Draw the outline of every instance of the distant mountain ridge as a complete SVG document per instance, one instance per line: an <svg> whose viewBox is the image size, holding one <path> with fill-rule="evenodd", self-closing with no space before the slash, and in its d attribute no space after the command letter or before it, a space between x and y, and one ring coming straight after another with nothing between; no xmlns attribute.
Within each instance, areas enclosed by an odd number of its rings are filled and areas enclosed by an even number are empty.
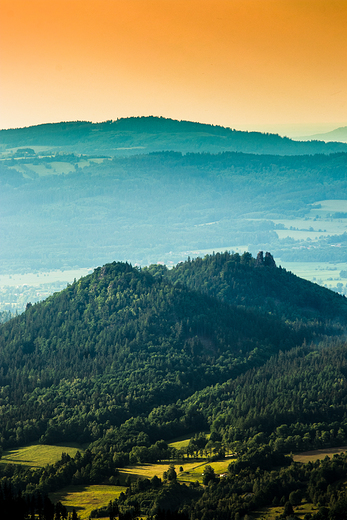
<svg viewBox="0 0 347 520"><path fill-rule="evenodd" d="M317 139L322 141L331 142L340 142L347 143L347 126L343 126L345 127L340 127L329 132L316 134L309 136L306 138L301 138L302 140L306 140Z"/></svg>
<svg viewBox="0 0 347 520"><path fill-rule="evenodd" d="M343 152L347 152L347 144L341 143L334 143L328 144L320 141L304 142L294 141L287 137L282 137L276 134L240 131L218 126L187 121L181 121L159 117L149 116L147 117L132 117L98 123L94 123L82 121L52 123L16 129L0 130L0 144L4 149L9 148L33 146L44 146L51 147L56 150L71 151L86 154L127 155L137 153L144 153L167 150L179 151L184 153L193 152L201 152L218 153L224 151L232 151L261 154L295 155Z"/></svg>

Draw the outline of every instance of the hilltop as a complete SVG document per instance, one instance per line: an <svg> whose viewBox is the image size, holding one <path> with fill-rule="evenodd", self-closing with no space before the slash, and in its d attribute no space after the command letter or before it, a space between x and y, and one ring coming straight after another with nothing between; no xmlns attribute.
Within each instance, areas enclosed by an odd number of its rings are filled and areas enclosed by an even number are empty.
<svg viewBox="0 0 347 520"><path fill-rule="evenodd" d="M234 129L206 124L150 116L148 117L132 117L98 123L94 123L83 121L52 123L17 129L0 130L0 145L5 149L24 147L46 147L53 150L86 154L99 154L113 156L119 156L167 150L186 152L200 152L216 153L227 151L262 154L295 155L313 154L322 153L326 154L347 151L347 144L341 143L326 143L322 141L302 142L296 141L274 134L239 131Z"/></svg>
<svg viewBox="0 0 347 520"><path fill-rule="evenodd" d="M164 266L150 266L149 271L154 274L159 273L174 283L182 283L194 290L198 290L233 305L241 305L249 308L253 308L276 315L286 320L312 320L331 320L341 324L347 323L347 299L318 285L302 279L276 265L275 260L270 253L259 252L257 258L253 258L251 254L246 252L242 256L237 253L232 254L226 251L201 258L192 259L181 263L169 270Z"/></svg>
<svg viewBox="0 0 347 520"><path fill-rule="evenodd" d="M227 304L209 296L152 275L145 270L139 270L126 263L113 263L97 269L93 273L44 301L29 307L24 314L13 319L0 327L1 386L5 388L9 404L16 405L4 408L1 430L4 445L9 446L41 438L42 442L53 442L59 439L70 441L78 438L80 442L94 440L100 436L105 421L111 426L119 425L131 416L150 411L158 405L173 402L209 385L224 381L255 364L261 363L277 351L294 347L313 334L308 329L298 330L276 318L258 311ZM14 441L11 428L30 423ZM63 416L58 420L56 409L64 410ZM85 411L81 420L81 405Z"/></svg>

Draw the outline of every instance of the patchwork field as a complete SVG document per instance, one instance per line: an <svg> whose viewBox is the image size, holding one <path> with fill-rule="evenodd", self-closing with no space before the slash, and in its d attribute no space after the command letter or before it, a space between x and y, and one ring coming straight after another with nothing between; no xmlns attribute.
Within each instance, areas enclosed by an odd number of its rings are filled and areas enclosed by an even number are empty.
<svg viewBox="0 0 347 520"><path fill-rule="evenodd" d="M2 457L0 463L5 464L15 464L26 465L32 467L44 467L48 464L53 464L61 459L62 453L66 453L73 457L74 457L77 451L83 452L84 451L82 447L75 444L71 444L69 445L60 446L42 445L32 445L11 450L4 452Z"/></svg>
<svg viewBox="0 0 347 520"><path fill-rule="evenodd" d="M321 449L299 453L293 456L294 462L299 462L306 463L311 461L313 462L316 460L322 460L327 456L330 458L332 458L334 454L342 453L347 451L347 446L341 446L343 447L327 448Z"/></svg>
<svg viewBox="0 0 347 520"><path fill-rule="evenodd" d="M172 462L174 463L178 481L185 482L193 482L198 481L202 484L205 465L210 465L215 471L216 476L226 472L230 463L236 459L230 458L223 459L225 460L214 462L209 462L204 459L199 460L195 459L191 462L186 462L185 460ZM133 466L129 466L119 471L121 477L124 481L129 475L132 480L136 480L138 478L148 478L150 479L156 475L160 478L162 478L163 473L168 470L169 464L173 461L166 461L161 463L151 464L146 464ZM182 467L183 471L178 470Z"/></svg>
<svg viewBox="0 0 347 520"><path fill-rule="evenodd" d="M89 486L70 486L49 495L50 499L55 503L59 501L71 512L74 508L82 520L86 520L89 519L91 512L95 509L107 506L112 499L112 501L119 497L120 493L126 491L126 487L103 485L93 485Z"/></svg>
<svg viewBox="0 0 347 520"><path fill-rule="evenodd" d="M290 271L300 277L315 283L330 285L336 286L337 282L347 283L347 278L340 278L340 271L347 271L347 263L315 262L289 262L281 261L281 259L276 259L278 265L280 265L288 271Z"/></svg>

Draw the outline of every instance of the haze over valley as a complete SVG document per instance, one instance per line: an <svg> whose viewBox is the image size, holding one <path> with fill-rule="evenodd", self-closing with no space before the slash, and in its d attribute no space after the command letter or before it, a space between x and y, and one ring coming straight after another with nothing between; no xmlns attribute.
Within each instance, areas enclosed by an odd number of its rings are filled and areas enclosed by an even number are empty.
<svg viewBox="0 0 347 520"><path fill-rule="evenodd" d="M299 142L273 134L243 132L216 126L151 117L141 117L96 124L82 122L57 124L0 131L1 213L1 310L22 311L28 301L38 301L94 268L116 259L142 266L160 262L171 266L190 257L203 256L214 251L249 251L255 256L259 250L271 251L277 262L303 277L344 293L346 289L347 255L346 159L347 143Z"/></svg>

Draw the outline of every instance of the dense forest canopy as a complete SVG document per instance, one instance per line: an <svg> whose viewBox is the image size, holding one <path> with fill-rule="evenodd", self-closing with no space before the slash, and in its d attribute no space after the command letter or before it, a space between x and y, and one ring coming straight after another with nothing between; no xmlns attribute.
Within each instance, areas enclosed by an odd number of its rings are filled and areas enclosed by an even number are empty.
<svg viewBox="0 0 347 520"><path fill-rule="evenodd" d="M150 411L157 406L172 403L208 386L224 382L253 367L260 366L274 354L329 336L341 337L347 322L347 303L344 297L309 282L300 279L280 268L260 264L248 253L242 255L226 253L186 262L169 271L163 267L155 266L142 270L125 263L108 264L38 304L28 307L25 313L0 327L1 383L4 420L1 427L1 442L5 448L39 440L53 442L58 439L88 441L98 439L106 427L115 427L135 415Z"/></svg>
<svg viewBox="0 0 347 520"><path fill-rule="evenodd" d="M63 291L52 296L43 302L29 307L25 313L2 325L0 339L1 371L0 382L11 404L16 403L16 410L11 406L3 412L6 419L2 426L1 440L6 447L41 438L51 442L60 437L70 441L77 436L80 442L98 438L106 422L111 426L118 425L127 418L159 405L172 402L178 393L182 399L207 385L222 382L254 365L261 363L274 353L291 348L324 332L340 335L341 331L327 323L295 325L265 313L260 309L256 294L253 301L248 301L249 309L231 304L188 288L182 283L173 284L160 275L153 276L149 270L139 270L126 263L114 263L95 270L93 274L76 282ZM241 259L228 255L231 264L235 260L249 290L264 283L264 278L259 280L250 254ZM330 297L321 313L317 309L313 317L329 320L332 308L347 317L347 306L343 297L318 287L322 292ZM81 423L80 406L92 406L94 392L100 394L98 412L86 413ZM57 419L56 410L65 403L63 423ZM23 434L12 433L18 429L18 417L25 415L26 421L20 421ZM306 293L307 302L314 297L316 286L311 285L311 293ZM294 277L283 272L289 288ZM270 280L277 269L265 269ZM211 262L218 263L220 255Z"/></svg>

